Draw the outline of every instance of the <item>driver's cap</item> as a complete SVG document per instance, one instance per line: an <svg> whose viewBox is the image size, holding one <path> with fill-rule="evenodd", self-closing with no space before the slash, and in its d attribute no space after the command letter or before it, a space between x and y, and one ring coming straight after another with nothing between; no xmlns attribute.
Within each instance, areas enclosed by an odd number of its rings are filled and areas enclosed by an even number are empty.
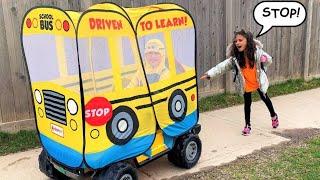
<svg viewBox="0 0 320 180"><path fill-rule="evenodd" d="M153 52L157 52L161 54L162 55L164 55L164 49L165 51L164 44L158 39L152 39L148 41L145 46L145 53Z"/></svg>

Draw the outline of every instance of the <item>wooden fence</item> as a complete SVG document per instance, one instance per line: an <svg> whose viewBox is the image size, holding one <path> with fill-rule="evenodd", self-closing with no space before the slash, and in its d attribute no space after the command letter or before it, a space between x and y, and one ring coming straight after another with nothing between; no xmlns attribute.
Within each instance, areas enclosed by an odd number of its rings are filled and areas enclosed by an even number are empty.
<svg viewBox="0 0 320 180"><path fill-rule="evenodd" d="M38 5L50 5L70 10L83 11L93 4L103 2L99 0L30 0L26 1L18 0L0 0L0 15L0 131L15 131L21 129L33 128L33 112L29 81L24 63L21 49L20 34L20 28L22 19L26 11L31 8ZM243 29L249 30L257 35L261 28L253 19L253 9L261 0L173 0L169 1L159 0L113 0L113 2L126 7L135 7L164 2L172 2L183 6L189 10L195 21L197 30L197 48L198 76L204 73L209 68L221 61L225 58L225 48L228 43L232 42L233 31ZM268 70L268 75L272 83L280 82L289 79L318 77L320 74L320 65L319 61L320 53L319 43L320 29L320 0L299 0L306 8L308 12L308 16L305 22L298 27L274 28L267 33L259 38L263 43L266 51L274 57L274 62ZM211 81L199 81L200 95L205 96L216 93L228 91L232 91L231 76L229 73Z"/></svg>

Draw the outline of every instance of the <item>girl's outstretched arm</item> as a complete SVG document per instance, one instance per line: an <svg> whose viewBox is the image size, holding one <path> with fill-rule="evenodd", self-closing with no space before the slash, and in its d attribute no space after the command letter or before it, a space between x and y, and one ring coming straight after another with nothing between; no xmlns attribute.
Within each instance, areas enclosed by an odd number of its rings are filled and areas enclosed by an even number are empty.
<svg viewBox="0 0 320 180"><path fill-rule="evenodd" d="M212 68L203 75L200 79L205 79L205 78L209 79L217 76L227 72L227 71L231 70L232 66L232 57L229 58L221 62Z"/></svg>

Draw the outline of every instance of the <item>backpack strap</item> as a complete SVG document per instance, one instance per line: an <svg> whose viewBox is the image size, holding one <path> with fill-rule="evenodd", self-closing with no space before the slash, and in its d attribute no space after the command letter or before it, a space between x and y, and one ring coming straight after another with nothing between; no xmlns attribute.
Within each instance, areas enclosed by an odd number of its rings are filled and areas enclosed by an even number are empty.
<svg viewBox="0 0 320 180"><path fill-rule="evenodd" d="M266 72L264 66L264 65L261 61L261 69L265 72Z"/></svg>
<svg viewBox="0 0 320 180"><path fill-rule="evenodd" d="M236 80L236 78L239 72L237 71L239 71L235 63L236 62L233 62L233 66L235 70L235 74L233 80L234 83Z"/></svg>

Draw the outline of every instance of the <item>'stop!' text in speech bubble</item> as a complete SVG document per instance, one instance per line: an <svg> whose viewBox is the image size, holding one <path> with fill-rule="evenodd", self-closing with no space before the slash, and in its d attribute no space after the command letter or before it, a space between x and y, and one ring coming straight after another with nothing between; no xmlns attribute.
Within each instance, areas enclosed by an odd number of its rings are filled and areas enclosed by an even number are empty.
<svg viewBox="0 0 320 180"><path fill-rule="evenodd" d="M254 18L257 23L262 26L263 26L261 30L257 36L258 37L264 34L270 30L273 26L278 27L293 27L298 26L303 23L306 17L306 10L304 6L300 2L292 1L263 1L256 5L256 6L254 10Z"/></svg>

